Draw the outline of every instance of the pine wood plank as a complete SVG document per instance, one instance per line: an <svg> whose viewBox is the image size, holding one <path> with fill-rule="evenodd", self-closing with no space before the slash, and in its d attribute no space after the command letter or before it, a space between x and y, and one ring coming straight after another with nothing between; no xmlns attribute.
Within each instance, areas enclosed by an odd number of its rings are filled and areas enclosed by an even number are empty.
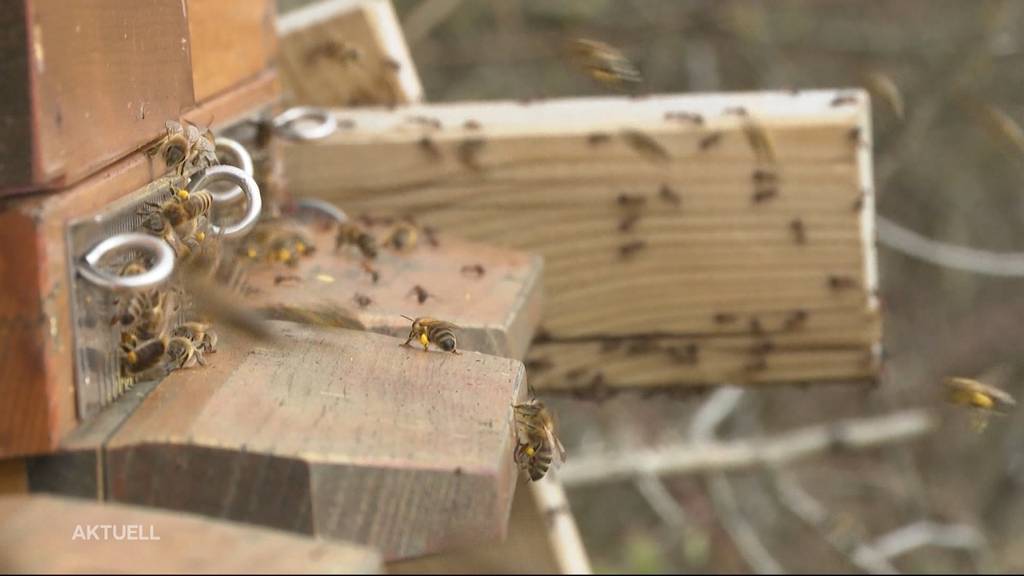
<svg viewBox="0 0 1024 576"><path fill-rule="evenodd" d="M751 384L832 381L873 381L877 375L881 326L876 291L868 104L864 93L854 90L623 98L585 98L532 102L463 103L405 107L397 110L339 110L336 115L352 128L317 143L288 144L284 148L285 175L292 195L330 199L350 211L382 215L409 214L441 230L467 238L538 253L545 258L545 303L540 334L530 355L531 365L549 365L548 371L531 371L537 389L588 389L593 378L612 388L735 382ZM771 141L771 159L751 144L752 133ZM608 353L616 345L633 353Z"/></svg>

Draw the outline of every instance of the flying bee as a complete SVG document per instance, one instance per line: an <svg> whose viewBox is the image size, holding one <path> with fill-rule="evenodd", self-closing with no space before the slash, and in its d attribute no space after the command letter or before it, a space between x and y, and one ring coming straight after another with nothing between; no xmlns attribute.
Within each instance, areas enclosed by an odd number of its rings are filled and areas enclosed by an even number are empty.
<svg viewBox="0 0 1024 576"><path fill-rule="evenodd" d="M216 351L216 346L218 342L218 336L211 328L209 324L201 322L186 322L177 326L172 332L172 337L183 337L189 339L199 351L212 353Z"/></svg>
<svg viewBox="0 0 1024 576"><path fill-rule="evenodd" d="M409 223L399 223L385 241L385 245L390 247L397 251L406 251L411 250L416 246L418 235L417 227Z"/></svg>
<svg viewBox="0 0 1024 576"><path fill-rule="evenodd" d="M202 350L198 348L192 340L183 336L174 336L169 339L166 348L166 355L168 359L166 366L171 370L191 368L197 364L202 365L206 365Z"/></svg>
<svg viewBox="0 0 1024 576"><path fill-rule="evenodd" d="M357 224L350 222L340 223L335 239L335 251L339 250L343 246L348 245L352 245L356 246L365 258L372 259L377 258L378 250L376 239Z"/></svg>
<svg viewBox="0 0 1024 576"><path fill-rule="evenodd" d="M138 375L157 366L166 353L169 341L168 337L164 335L141 343L135 346L130 346L122 344L121 369L124 376Z"/></svg>
<svg viewBox="0 0 1024 576"><path fill-rule="evenodd" d="M537 481L543 478L552 466L556 468L566 460L566 452L556 433L557 424L553 413L539 400L531 394L527 402L513 405L516 439L516 446L514 450L514 459L519 468L527 473L532 481Z"/></svg>
<svg viewBox="0 0 1024 576"><path fill-rule="evenodd" d="M973 410L973 425L978 432L983 431L988 422L988 418L991 413L1006 414L1017 405L1015 399L1004 391L989 385L968 378L951 377L946 380L947 399L950 403L967 407Z"/></svg>
<svg viewBox="0 0 1024 576"><path fill-rule="evenodd" d="M572 39L567 46L573 63L591 78L606 86L622 89L626 84L636 84L643 81L642 75L635 65L630 61L617 49L603 42L585 39Z"/></svg>
<svg viewBox="0 0 1024 576"><path fill-rule="evenodd" d="M405 342L400 346L409 346L414 339L419 341L426 352L429 348L429 344L433 343L444 351L459 355L455 333L460 327L452 323L427 317L411 318L402 314L402 317L412 322L411 330Z"/></svg>

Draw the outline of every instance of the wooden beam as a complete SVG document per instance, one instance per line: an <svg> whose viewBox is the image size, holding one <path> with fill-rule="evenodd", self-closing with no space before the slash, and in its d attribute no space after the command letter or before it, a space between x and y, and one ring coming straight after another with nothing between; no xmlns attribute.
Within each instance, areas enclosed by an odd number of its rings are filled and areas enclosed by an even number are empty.
<svg viewBox="0 0 1024 576"><path fill-rule="evenodd" d="M276 50L275 12L273 0L187 0L188 27L190 36L192 75L195 101L202 102L266 71L271 64Z"/></svg>
<svg viewBox="0 0 1024 576"><path fill-rule="evenodd" d="M419 102L422 98L422 87L391 2L387 0L327 0L283 15L278 22L279 46L279 65L287 99L294 105L349 106L380 104L392 105Z"/></svg>
<svg viewBox="0 0 1024 576"><path fill-rule="evenodd" d="M61 440L78 422L75 404L74 371L74 344L70 303L67 226L70 221L103 212L113 203L137 191L164 173L164 166L142 152L137 152L70 188L46 194L8 199L0 203L0 241L20 249L0 251L0 290L5 295L0 301L0 337L5 343L4 354L0 354L0 395L5 398L0 414L0 457L43 453L54 450ZM216 128L268 104L276 97L276 75L269 71L231 92L212 99L186 116L205 119L216 118Z"/></svg>
<svg viewBox="0 0 1024 576"><path fill-rule="evenodd" d="M144 572L170 573L189 572L254 573L296 572L317 573L382 573L377 553L367 548L336 542L329 543L256 527L242 526L185 515L114 504L103 505L75 499L36 495L0 497L0 517L5 518L0 528L0 571L7 573L121 573Z"/></svg>
<svg viewBox="0 0 1024 576"><path fill-rule="evenodd" d="M272 348L256 344L241 334L222 334L221 346L206 368L177 371L165 379L115 433L104 449L107 495L110 500L195 513L374 546L389 560L436 552L455 546L494 542L504 538L517 472L512 459L511 403L525 396L524 368L519 361L465 351L461 355L399 347L402 340L372 333L322 329L292 323L273 323L280 340Z"/></svg>
<svg viewBox="0 0 1024 576"><path fill-rule="evenodd" d="M397 110L345 110L336 113L354 128L318 142L286 145L283 150L287 183L292 195L328 199L351 211L377 216L412 213L422 222L467 238L539 253L545 257L545 308L542 326L528 359L535 388L599 393L614 387L652 388L685 385L874 380L878 370L880 327L876 290L868 108L865 94L855 90L629 98L583 98L528 103L473 103L407 107Z"/></svg>
<svg viewBox="0 0 1024 576"><path fill-rule="evenodd" d="M370 331L405 338L411 325L402 315L413 317L428 316L453 322L460 326L458 348L523 360L540 319L541 301L540 281L542 268L541 258L520 252L465 241L441 235L435 247L422 237L410 251L400 253L383 247L373 263L378 280L374 281L361 264L361 259L342 251L335 253L333 233L311 231L317 250L293 268L271 264L255 266L248 271L246 284L256 291L246 302L254 307L268 309L283 306L299 310L308 310L328 304L349 309ZM383 243L393 227L377 224L366 228ZM429 293L422 305L413 291L415 286L421 286ZM362 308L356 301L365 297Z"/></svg>

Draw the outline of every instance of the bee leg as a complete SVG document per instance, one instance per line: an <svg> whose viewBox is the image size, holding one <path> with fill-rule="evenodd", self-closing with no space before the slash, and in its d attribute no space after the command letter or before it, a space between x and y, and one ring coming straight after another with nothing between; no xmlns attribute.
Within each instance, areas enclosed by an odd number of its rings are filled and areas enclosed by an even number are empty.
<svg viewBox="0 0 1024 576"><path fill-rule="evenodd" d="M461 355L461 351L460 353L457 349L453 349L451 352L452 354L457 355Z"/></svg>

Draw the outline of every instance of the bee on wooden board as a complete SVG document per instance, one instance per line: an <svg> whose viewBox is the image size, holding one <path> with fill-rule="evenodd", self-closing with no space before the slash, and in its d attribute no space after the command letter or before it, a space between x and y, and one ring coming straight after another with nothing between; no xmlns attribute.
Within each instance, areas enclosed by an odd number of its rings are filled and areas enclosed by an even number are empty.
<svg viewBox="0 0 1024 576"><path fill-rule="evenodd" d="M622 89L628 84L637 84L643 81L643 77L638 69L622 52L608 44L598 41L578 38L570 41L567 46L572 63L593 79L605 86Z"/></svg>
<svg viewBox="0 0 1024 576"><path fill-rule="evenodd" d="M410 290L409 295L415 295L419 304L423 304L431 295L427 290L420 285L416 285Z"/></svg>
<svg viewBox="0 0 1024 576"><path fill-rule="evenodd" d="M219 164L216 152L213 133L208 129L201 131L198 127L186 121L185 126L175 121L167 121L165 125L166 135L146 152L149 156L158 155L162 157L167 167L174 170L178 175L183 175L189 171L203 169Z"/></svg>
<svg viewBox="0 0 1024 576"><path fill-rule="evenodd" d="M514 449L514 460L520 469L527 473L531 481L537 481L543 478L551 467L558 468L566 459L566 452L557 435L557 422L553 413L546 405L535 397L531 391L530 396L526 402L513 405L513 409L516 439L516 445Z"/></svg>
<svg viewBox="0 0 1024 576"><path fill-rule="evenodd" d="M203 355L203 351L190 339L183 336L173 336L168 341L166 348L167 361L165 366L170 370L190 368L198 364L205 366L206 362Z"/></svg>
<svg viewBox="0 0 1024 576"><path fill-rule="evenodd" d="M965 406L973 411L972 423L978 432L983 431L987 425L990 413L1005 414L1016 407L1016 400L1003 390L968 378L952 377L945 380L947 402L956 405Z"/></svg>
<svg viewBox="0 0 1024 576"><path fill-rule="evenodd" d="M666 111L663 118L667 121L679 121L688 122L701 127L705 122L704 116L698 113L684 111Z"/></svg>
<svg viewBox="0 0 1024 576"><path fill-rule="evenodd" d="M357 305L360 309L364 309L373 303L373 300L368 296L364 294L360 293L354 293L353 300Z"/></svg>
<svg viewBox="0 0 1024 576"><path fill-rule="evenodd" d="M163 335L133 346L126 344L122 344L121 365L122 375L127 376L138 375L158 366L167 351L169 340L168 335Z"/></svg>
<svg viewBox="0 0 1024 576"><path fill-rule="evenodd" d="M460 327L452 323L428 317L411 318L402 314L402 317L412 322L411 329L406 341L400 345L408 347L413 340L417 340L423 347L424 351L427 351L431 343L443 350L457 355L461 354L457 349L457 340L454 332Z"/></svg>
<svg viewBox="0 0 1024 576"><path fill-rule="evenodd" d="M619 254L621 259L626 259L631 257L646 247L646 242L641 240L634 241L622 244L619 248Z"/></svg>
<svg viewBox="0 0 1024 576"><path fill-rule="evenodd" d="M664 146L651 136L639 130L633 129L622 129L621 134L626 143L638 153L653 161L662 162L670 160L671 157L668 151Z"/></svg>
<svg viewBox="0 0 1024 576"><path fill-rule="evenodd" d="M405 252L411 250L416 246L418 238L418 229L412 224L403 222L398 224L384 242L385 245L399 252Z"/></svg>
<svg viewBox="0 0 1024 576"><path fill-rule="evenodd" d="M767 130L760 124L748 118L744 123L743 129L749 145L758 160L767 163L776 163L776 153L774 144Z"/></svg>
<svg viewBox="0 0 1024 576"><path fill-rule="evenodd" d="M335 238L335 249L336 251L347 245L355 246L365 258L372 259L376 259L378 252L378 248L376 239L362 228L358 225L352 222L340 223Z"/></svg>
<svg viewBox="0 0 1024 576"><path fill-rule="evenodd" d="M473 265L464 265L461 269L461 274L469 276L474 276L478 278L484 276L486 271L483 265L479 264Z"/></svg>
<svg viewBox="0 0 1024 576"><path fill-rule="evenodd" d="M659 190L659 198L668 203L674 206L678 206L681 204L682 200L679 194L671 187L667 184L662 184Z"/></svg>
<svg viewBox="0 0 1024 576"><path fill-rule="evenodd" d="M481 169L479 162L479 154L487 142L481 138L468 138L459 143L456 149L457 157L460 163L471 170L477 171Z"/></svg>
<svg viewBox="0 0 1024 576"><path fill-rule="evenodd" d="M361 266L364 271L365 272L370 275L373 284L377 284L380 278L380 274L378 270L372 266L368 260L364 260L361 262Z"/></svg>
<svg viewBox="0 0 1024 576"><path fill-rule="evenodd" d="M213 331L208 323L192 321L180 324L174 328L171 334L174 337L181 337L186 338L192 342L199 351L212 353L216 351L216 346L218 342L218 335Z"/></svg>

